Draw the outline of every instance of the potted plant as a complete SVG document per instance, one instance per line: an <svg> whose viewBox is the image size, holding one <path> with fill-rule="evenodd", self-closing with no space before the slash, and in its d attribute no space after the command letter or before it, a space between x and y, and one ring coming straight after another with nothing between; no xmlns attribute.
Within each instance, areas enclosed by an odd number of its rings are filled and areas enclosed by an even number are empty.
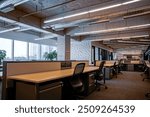
<svg viewBox="0 0 150 117"><path fill-rule="evenodd" d="M2 61L6 56L6 51L4 50L0 50L0 63L1 65Z"/></svg>
<svg viewBox="0 0 150 117"><path fill-rule="evenodd" d="M44 56L45 60L53 60L57 58L57 53L55 49L54 51L47 53L49 52L45 52Z"/></svg>

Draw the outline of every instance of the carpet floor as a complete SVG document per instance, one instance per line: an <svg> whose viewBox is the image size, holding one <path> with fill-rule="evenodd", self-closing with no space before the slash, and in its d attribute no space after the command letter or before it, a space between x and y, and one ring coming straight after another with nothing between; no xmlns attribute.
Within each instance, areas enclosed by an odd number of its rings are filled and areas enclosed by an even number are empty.
<svg viewBox="0 0 150 117"><path fill-rule="evenodd" d="M118 78L114 78L110 80L106 80L106 84L108 88L109 89L104 89L103 86L102 86L100 91L95 91L90 94L90 95L85 98L87 100L143 100L148 99L145 96L146 93L149 92L150 92L150 80L145 79L147 80L142 81L143 77L145 77L146 76L141 76L142 72L123 72L123 73L118 75Z"/></svg>

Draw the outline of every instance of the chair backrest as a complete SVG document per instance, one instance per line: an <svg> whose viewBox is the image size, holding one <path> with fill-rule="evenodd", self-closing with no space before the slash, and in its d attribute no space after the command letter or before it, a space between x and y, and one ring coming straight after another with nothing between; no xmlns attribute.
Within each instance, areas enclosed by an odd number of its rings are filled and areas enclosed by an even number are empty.
<svg viewBox="0 0 150 117"><path fill-rule="evenodd" d="M102 61L101 63L100 61L99 69L95 74L95 79L100 80L104 79L103 78L103 77L100 76L103 74L102 68L103 69L105 62L106 61Z"/></svg>
<svg viewBox="0 0 150 117"><path fill-rule="evenodd" d="M102 71L103 67L104 67L105 61L102 61L99 66L99 71Z"/></svg>
<svg viewBox="0 0 150 117"><path fill-rule="evenodd" d="M85 66L85 63L78 63L75 67L73 77L74 75L78 75L82 74Z"/></svg>
<svg viewBox="0 0 150 117"><path fill-rule="evenodd" d="M72 87L74 92L78 92L78 93L83 91L84 89L83 84L81 78L85 65L85 63L78 63L75 67L73 75L71 79L70 80L71 87Z"/></svg>

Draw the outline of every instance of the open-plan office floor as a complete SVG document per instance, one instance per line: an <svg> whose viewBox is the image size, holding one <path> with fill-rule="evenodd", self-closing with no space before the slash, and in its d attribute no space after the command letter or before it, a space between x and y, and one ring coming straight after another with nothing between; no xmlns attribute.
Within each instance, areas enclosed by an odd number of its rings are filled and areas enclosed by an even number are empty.
<svg viewBox="0 0 150 117"><path fill-rule="evenodd" d="M93 92L88 96L83 99L88 100L143 100L148 99L145 96L146 93L149 92L150 92L150 80L146 80L142 81L143 77L145 77L146 76L141 76L142 72L122 72L122 74L119 74L117 78L114 78L110 80L106 80L106 84L108 88L109 89L104 89L102 86L100 91L95 90L94 92ZM0 95L1 97L2 89L2 85L0 81Z"/></svg>
<svg viewBox="0 0 150 117"><path fill-rule="evenodd" d="M141 76L142 72L122 72L122 74L119 74L117 78L114 78L110 80L106 80L106 82L108 89L104 89L102 86L101 89L98 93L98 91L93 92L92 94L85 98L86 99L93 100L91 99L98 100L106 100L110 99L115 100L139 100L148 99L145 96L146 93L149 92L150 92L150 80L146 80L142 81L145 76Z"/></svg>

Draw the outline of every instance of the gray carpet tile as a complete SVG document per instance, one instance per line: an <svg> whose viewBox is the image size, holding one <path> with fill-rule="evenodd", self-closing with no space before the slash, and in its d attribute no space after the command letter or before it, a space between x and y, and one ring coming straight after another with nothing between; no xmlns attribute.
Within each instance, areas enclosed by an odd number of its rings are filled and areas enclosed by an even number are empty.
<svg viewBox="0 0 150 117"><path fill-rule="evenodd" d="M118 77L119 78L114 78L110 80L106 80L106 84L108 87L108 89L104 89L102 86L100 91L95 91L85 98L85 99L90 100L142 100L146 99L145 96L146 93L149 92L150 92L150 80L148 80L142 81L143 77L142 75L141 77L141 72L123 72L123 74L119 74Z"/></svg>

